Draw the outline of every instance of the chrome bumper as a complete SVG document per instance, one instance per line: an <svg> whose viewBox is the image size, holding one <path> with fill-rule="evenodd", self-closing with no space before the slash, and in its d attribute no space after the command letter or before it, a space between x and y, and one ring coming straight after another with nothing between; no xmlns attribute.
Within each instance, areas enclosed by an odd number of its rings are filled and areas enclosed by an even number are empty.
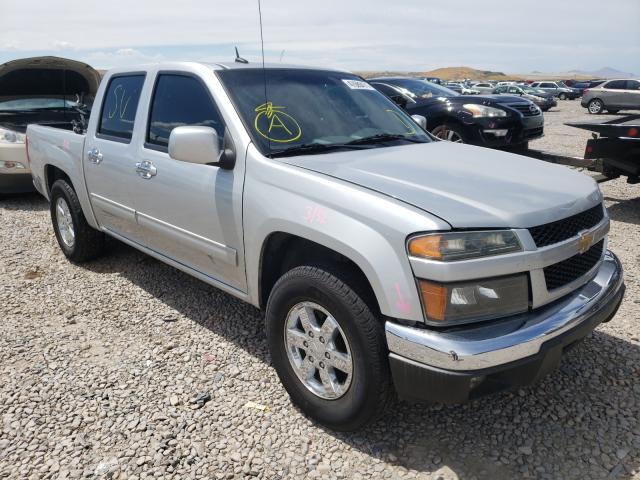
<svg viewBox="0 0 640 480"><path fill-rule="evenodd" d="M480 324L446 332L408 327L389 321L385 323L386 337L391 356L444 370L461 372L481 370L504 365L536 355L544 344L552 339L585 325L597 317L615 301L620 301L619 294L624 285L621 264L612 252L607 251L600 267L592 280L565 297L549 305L537 309L532 312L487 325ZM593 328L600 322L609 318L600 318Z"/></svg>

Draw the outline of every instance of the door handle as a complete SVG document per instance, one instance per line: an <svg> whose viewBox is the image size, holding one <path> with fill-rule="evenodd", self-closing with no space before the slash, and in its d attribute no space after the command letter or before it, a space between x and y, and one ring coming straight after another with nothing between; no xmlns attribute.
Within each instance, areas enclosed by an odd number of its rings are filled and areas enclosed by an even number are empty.
<svg viewBox="0 0 640 480"><path fill-rule="evenodd" d="M89 159L92 163L96 164L100 164L103 160L103 156L99 149L95 147L94 147L87 151L88 160Z"/></svg>
<svg viewBox="0 0 640 480"><path fill-rule="evenodd" d="M145 179L149 179L157 174L157 170L155 166L152 162L144 160L146 161L138 162L136 164L136 171L141 178Z"/></svg>

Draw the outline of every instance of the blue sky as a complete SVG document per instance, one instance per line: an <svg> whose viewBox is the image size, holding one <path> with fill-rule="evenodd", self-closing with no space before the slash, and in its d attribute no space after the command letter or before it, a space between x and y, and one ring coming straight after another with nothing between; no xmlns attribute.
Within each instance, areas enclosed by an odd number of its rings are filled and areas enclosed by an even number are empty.
<svg viewBox="0 0 640 480"><path fill-rule="evenodd" d="M468 0L338 1L262 0L267 61L321 65L356 70L425 70L445 66L466 66L516 73L536 71L558 72L576 69L593 70L606 66L640 74L640 0L585 0L566 2L543 0L518 1ZM257 0L224 0L136 1L112 0L101 2L70 0L3 0L0 21L0 61L39 55L55 55L77 59L102 68L168 60L194 60L227 61L233 58L233 46L237 45L248 60L258 61L260 51Z"/></svg>

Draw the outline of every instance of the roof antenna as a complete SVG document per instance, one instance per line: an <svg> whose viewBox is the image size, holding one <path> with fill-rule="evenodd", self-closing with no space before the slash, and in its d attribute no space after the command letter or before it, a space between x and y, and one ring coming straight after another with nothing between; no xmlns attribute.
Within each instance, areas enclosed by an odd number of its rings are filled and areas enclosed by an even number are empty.
<svg viewBox="0 0 640 480"><path fill-rule="evenodd" d="M268 106L267 85L267 77L265 65L264 44L263 27L261 5L261 0L257 0L259 13L260 32L261 42L262 63L263 79L264 86L265 106ZM271 151L271 141L268 137L267 139L269 151Z"/></svg>
<svg viewBox="0 0 640 480"><path fill-rule="evenodd" d="M248 60L247 60L239 55L239 52L237 47L236 45L235 50L236 55L235 62L244 64L248 64L249 63Z"/></svg>

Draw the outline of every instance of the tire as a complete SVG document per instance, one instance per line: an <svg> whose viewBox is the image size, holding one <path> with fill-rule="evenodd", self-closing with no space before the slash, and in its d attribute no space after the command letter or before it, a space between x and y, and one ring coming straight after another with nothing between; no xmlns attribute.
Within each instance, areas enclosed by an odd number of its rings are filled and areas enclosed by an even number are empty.
<svg viewBox="0 0 640 480"><path fill-rule="evenodd" d="M590 100L587 106L588 112L591 114L601 114L604 109L604 104L602 100L595 98L597 99L594 99Z"/></svg>
<svg viewBox="0 0 640 480"><path fill-rule="evenodd" d="M54 230L59 245L66 257L73 262L80 263L91 260L99 256L104 250L105 237L103 233L94 229L87 223L78 198L72 186L66 180L60 179L55 181L51 189L50 202L50 212Z"/></svg>
<svg viewBox="0 0 640 480"><path fill-rule="evenodd" d="M616 114L620 111L617 109L607 109L607 112L611 114Z"/></svg>
<svg viewBox="0 0 640 480"><path fill-rule="evenodd" d="M443 124L437 126L431 130L431 134L442 140L446 140L455 143L467 143L465 135L463 131L459 126L450 124Z"/></svg>
<svg viewBox="0 0 640 480"><path fill-rule="evenodd" d="M567 99L567 95L564 93L560 93L558 97L561 100L565 100Z"/></svg>
<svg viewBox="0 0 640 480"><path fill-rule="evenodd" d="M314 420L334 430L351 431L361 428L384 413L392 392L387 350L382 322L363 299L366 295L358 295L362 285L347 273L330 267L300 266L287 272L275 284L268 300L266 311L266 331L273 364L293 403ZM338 385L335 389L327 388L322 376L333 375L331 385ZM302 321L301 310L307 311L306 327ZM330 331L335 332L328 339L321 336ZM337 330L333 325L326 314L336 320ZM295 333L293 343L289 341L291 333ZM350 366L351 376L343 365Z"/></svg>

